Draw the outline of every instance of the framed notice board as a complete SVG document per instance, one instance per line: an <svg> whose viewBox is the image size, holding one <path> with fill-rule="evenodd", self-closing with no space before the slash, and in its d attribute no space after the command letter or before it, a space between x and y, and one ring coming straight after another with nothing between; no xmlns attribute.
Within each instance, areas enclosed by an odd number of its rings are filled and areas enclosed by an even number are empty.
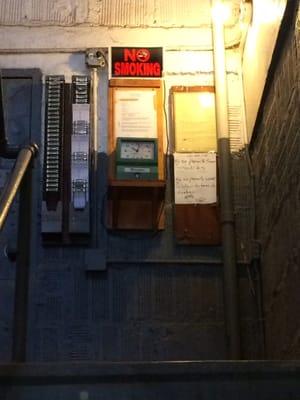
<svg viewBox="0 0 300 400"><path fill-rule="evenodd" d="M109 86L109 138L108 142L109 168L108 211L108 227L114 229L144 229L149 230L164 229L164 211L165 175L163 141L163 131L164 127L163 118L162 84L160 80L138 79L111 79Z"/></svg>
<svg viewBox="0 0 300 400"><path fill-rule="evenodd" d="M177 243L188 245L218 245L220 241L220 232L217 178L217 139L215 113L215 94L214 87L201 86L193 87L172 87L172 104L174 147L174 232Z"/></svg>
<svg viewBox="0 0 300 400"><path fill-rule="evenodd" d="M214 87L208 86L199 86L187 87L181 86L172 88L173 115L175 152L208 152L217 150L216 131L215 106L215 92Z"/></svg>
<svg viewBox="0 0 300 400"><path fill-rule="evenodd" d="M110 160L110 164L109 179L115 179L115 160L117 143L117 139L121 137L147 139L151 138L157 139L158 165L158 180L164 179L164 164L163 141L163 128L164 126L163 119L162 89L160 80L126 79L113 79L110 81L109 92L109 147L108 151Z"/></svg>

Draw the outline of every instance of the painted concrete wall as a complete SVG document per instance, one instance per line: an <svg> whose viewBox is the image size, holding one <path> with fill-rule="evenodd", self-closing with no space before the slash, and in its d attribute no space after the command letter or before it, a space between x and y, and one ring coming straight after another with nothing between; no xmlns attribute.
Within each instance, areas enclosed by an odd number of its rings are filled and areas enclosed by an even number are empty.
<svg viewBox="0 0 300 400"><path fill-rule="evenodd" d="M149 45L156 45L158 41L165 46L176 48L196 48L204 51L212 48L210 5L209 1L178 0L174 1L134 0L127 1L119 0L108 1L90 0L81 1L75 0L49 0L42 2L35 0L9 0L0 4L0 51L9 53L13 50L25 52L31 50L35 52L55 49L76 50L83 50L88 47L108 47L112 45ZM253 0L253 22L248 34L243 59L243 72L248 138L251 136L276 39L281 18L286 4L286 0ZM234 24L226 28L226 42L229 47L239 42L241 34L238 16ZM237 16L240 2L235 0L231 2Z"/></svg>
<svg viewBox="0 0 300 400"><path fill-rule="evenodd" d="M167 111L171 110L169 104L170 100L168 94L171 87L181 85L185 86L204 85L214 85L212 52L209 51L172 49L167 47L164 52L164 79L166 87L165 106ZM72 75L89 73L85 64L85 53L73 52L75 53L49 53L27 54L3 54L0 61L0 68L40 68L44 76L48 74L65 74L66 80L70 82ZM237 151L243 147L244 143L245 132L242 95L242 82L240 74L239 59L239 52L228 52L228 76L229 110L229 125L233 150ZM107 141L106 134L106 123L102 118L99 130L99 142L101 145L100 151L106 151L106 145ZM108 69L101 77L107 79ZM169 130L170 142L172 142L172 132ZM102 93L99 92L99 96L103 95L103 90L107 90L102 86ZM102 109L102 115L106 111Z"/></svg>
<svg viewBox="0 0 300 400"><path fill-rule="evenodd" d="M167 218L166 230L156 237L137 240L107 234L98 219L100 245L104 247L109 265L107 272L90 274L85 271L83 248L46 248L41 245L40 230L40 193L37 188L35 219L33 229L36 244L32 268L31 283L28 357L30 361L101 360L138 360L219 359L226 358L222 281L222 266L214 261L221 258L221 248L187 247L177 246L174 240L172 220L172 187L169 181L166 203ZM80 3L63 1L54 3L62 5L55 24L47 19L51 3L46 2L46 11L40 8L40 3L35 3L38 10L39 26L28 26L18 8L6 9L13 4L21 6L32 3L17 1L2 4L6 16L16 9L14 23L0 27L0 68L39 68L44 76L48 74L65 74L68 82L73 74L87 73L83 54L87 47L158 45L164 47L164 79L166 86L166 110L169 114L169 88L174 85L214 85L210 28L204 25L179 28L178 23L160 22L160 27L145 27L139 19L139 27L103 26L85 22L85 18L96 17L100 6L110 4L116 6L116 2L95 2L92 9L78 8L78 24L71 21L64 12L66 6L76 11ZM249 194L249 175L244 153L234 155L233 169L238 236L237 243L239 261L243 264L240 268L240 302L242 317L241 323L243 352L245 358L257 358L260 354L260 346L256 302L245 265L249 261L251 200ZM238 150L244 147L244 129L241 70L239 51L227 50L230 128L233 149ZM105 155L107 144L107 101L108 69L100 72L99 100L99 145L102 180L100 199L104 196ZM1 331L1 342L8 344L2 349L1 358L6 360L10 358L11 324L11 307L1 311L5 318ZM1 304L12 304L13 290L13 274L1 280ZM134 2L136 8L140 4L149 7L149 22L162 15L176 21L171 12L152 10L153 1ZM211 261L208 266L202 259ZM117 262L126 259L127 264ZM43 133L43 124L41 124L41 138Z"/></svg>
<svg viewBox="0 0 300 400"><path fill-rule="evenodd" d="M107 263L107 271L88 271L85 260L86 248L82 246L69 248L43 246L41 242L41 205L40 166L36 163L35 175L36 179L31 236L32 240L32 262L30 268L30 283L27 355L29 361L57 362L90 360L101 361L131 361L206 359L226 359L226 336L224 322L221 252L221 247L179 246L175 243L173 232L172 187L171 179L168 180L166 199L166 229L159 234L145 233L141 236L107 232L100 217L103 211L103 201L106 191L106 166L107 158L102 151L99 158L98 211L96 217L98 239L97 243ZM249 214L251 207L249 192L249 175L245 158L242 152L234 155L233 164L235 209L239 234L238 238L239 274L239 304L241 311L241 324L243 356L246 360L260 357L260 331L253 282L247 271L247 249L249 245ZM15 265L0 252L0 361L9 361L11 356L12 327ZM18 79L6 94L6 100L15 134L31 131L28 121L28 113L36 122L39 118L40 108L30 106L31 89L21 83L26 80ZM0 236L0 249L4 248L8 241L16 243L16 211L11 214L4 234ZM101 128L105 132L106 110L107 74L103 73L100 78ZM1 160L0 179L3 184L10 167ZM48 67L68 72L62 58L59 63L50 63L50 56ZM42 132L35 127L35 135L29 135L40 144ZM83 65L79 54L78 66Z"/></svg>
<svg viewBox="0 0 300 400"><path fill-rule="evenodd" d="M10 0L0 5L0 23L9 26L35 26L52 25L71 26L88 25L93 26L152 27L202 27L209 26L211 21L211 0L97 0L46 0L42 3L37 0ZM227 27L235 25L239 17L240 5L240 0L226 0L225 2L229 3L233 14L227 23Z"/></svg>
<svg viewBox="0 0 300 400"><path fill-rule="evenodd" d="M300 255L300 160L299 156L300 142L300 118L299 111L300 89L300 32L299 28L300 14L299 5L295 2L292 6L294 10L294 18L285 29L285 41L279 53L275 73L264 105L261 119L252 146L252 160L255 177L257 210L257 238L261 244L262 252L261 256L264 296L264 311L267 357L275 359L300 359L300 321L299 317Z"/></svg>
<svg viewBox="0 0 300 400"><path fill-rule="evenodd" d="M151 0L131 0L127 1L119 0L47 0L43 2L36 0L9 0L1 5L0 10L0 22L7 25L60 25L64 26L69 25L78 25L82 24L91 25L126 26L177 26L187 25L190 26L198 26L206 22L209 17L209 0L196 1L192 0L159 1Z"/></svg>
<svg viewBox="0 0 300 400"><path fill-rule="evenodd" d="M86 72L83 55L78 54L90 47L110 48L112 46L155 46L160 45L164 47L164 76L167 90L173 85L213 85L212 35L210 27L211 21L210 1L194 1L190 0L162 1L147 0L139 1L132 0L128 1L118 0L109 1L89 0L82 1L72 0L48 0L44 3L34 0L9 0L0 6L0 50L1 56L0 67L33 67L40 68L44 74L66 73L68 79L74 73ZM230 129L233 149L238 150L244 146L245 130L240 59L238 50L228 50L227 55L228 64L229 108ZM226 29L226 45L231 46L237 43L241 35L237 21L239 13L239 0L231 1L234 17Z"/></svg>
<svg viewBox="0 0 300 400"><path fill-rule="evenodd" d="M253 0L253 16L252 23L249 29L243 56L242 68L243 72L247 129L249 140L251 137L263 91L274 48L276 42L281 20L286 6L287 0Z"/></svg>

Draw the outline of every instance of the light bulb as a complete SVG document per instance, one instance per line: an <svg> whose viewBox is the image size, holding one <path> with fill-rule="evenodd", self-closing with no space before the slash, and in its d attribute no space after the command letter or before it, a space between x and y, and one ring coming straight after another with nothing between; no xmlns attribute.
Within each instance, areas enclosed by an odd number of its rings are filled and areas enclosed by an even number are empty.
<svg viewBox="0 0 300 400"><path fill-rule="evenodd" d="M208 108L213 107L214 103L214 93L208 92L201 92L198 97L200 105L204 108Z"/></svg>
<svg viewBox="0 0 300 400"><path fill-rule="evenodd" d="M224 23L229 20L232 15L232 12L231 7L228 3L226 4L220 1L219 1L213 6L211 11L213 20L217 22L222 22Z"/></svg>

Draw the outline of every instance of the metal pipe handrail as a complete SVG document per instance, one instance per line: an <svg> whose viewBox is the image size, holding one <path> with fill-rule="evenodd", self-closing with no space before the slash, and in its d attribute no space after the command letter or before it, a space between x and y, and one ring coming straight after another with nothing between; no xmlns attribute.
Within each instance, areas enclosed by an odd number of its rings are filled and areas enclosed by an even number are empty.
<svg viewBox="0 0 300 400"><path fill-rule="evenodd" d="M24 147L20 150L18 155L14 166L8 181L7 181L0 198L0 232L1 232L7 217L9 211L15 197L22 182L24 176L26 172L29 167L31 161L36 155L38 151L38 148L36 144L32 144Z"/></svg>

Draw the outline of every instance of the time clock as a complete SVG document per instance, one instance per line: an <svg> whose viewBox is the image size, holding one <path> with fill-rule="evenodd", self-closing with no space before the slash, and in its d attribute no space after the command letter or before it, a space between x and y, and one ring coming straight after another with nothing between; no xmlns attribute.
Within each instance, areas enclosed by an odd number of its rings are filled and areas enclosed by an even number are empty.
<svg viewBox="0 0 300 400"><path fill-rule="evenodd" d="M117 179L144 179L153 180L158 178L158 162L157 139L151 138L132 138L120 137L117 138L116 153L116 175Z"/></svg>

